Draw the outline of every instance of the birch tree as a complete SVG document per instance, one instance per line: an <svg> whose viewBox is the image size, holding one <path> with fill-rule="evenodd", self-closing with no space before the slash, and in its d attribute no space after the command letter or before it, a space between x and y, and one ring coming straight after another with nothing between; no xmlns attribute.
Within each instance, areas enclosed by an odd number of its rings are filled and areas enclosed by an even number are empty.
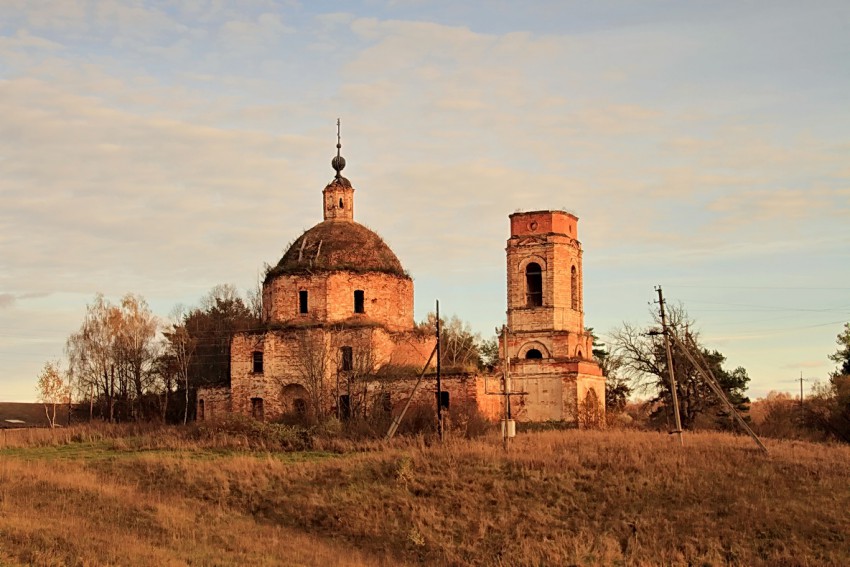
<svg viewBox="0 0 850 567"><path fill-rule="evenodd" d="M44 404L45 411L47 419L51 428L56 427L56 407L60 404L67 403L70 392L67 382L59 366L59 362L46 362L38 378L37 387L39 400Z"/></svg>

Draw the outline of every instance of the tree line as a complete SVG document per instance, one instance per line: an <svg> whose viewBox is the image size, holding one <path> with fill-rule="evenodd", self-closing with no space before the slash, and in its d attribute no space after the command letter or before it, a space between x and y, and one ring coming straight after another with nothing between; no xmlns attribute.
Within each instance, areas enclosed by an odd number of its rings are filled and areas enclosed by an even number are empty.
<svg viewBox="0 0 850 567"><path fill-rule="evenodd" d="M111 421L156 420L182 424L194 418L195 392L202 386L230 386L230 344L235 333L263 328L260 289L250 290L243 298L233 285L214 286L195 307L176 306L167 318L156 317L143 297L129 292L115 304L99 293L86 308L84 321L66 340L67 369L63 372L57 360L46 363L38 379L38 390L50 422L57 404L76 400L78 417ZM653 312L647 325L624 324L610 333L611 346L600 343L592 329L587 329L594 337L593 355L606 377L606 405L610 424L636 419L644 427L673 430L672 394L663 335L658 332L659 317ZM789 396L775 394L765 403L767 434L802 436L807 432L850 442L850 322L837 337L838 350L828 357L838 365L826 383L815 385L802 412ZM685 354L674 344L672 355L682 427L731 429L733 421ZM455 316L442 320L441 364L447 372L489 371L500 365L497 337L483 338L466 322ZM692 353L701 356L736 409L745 415L751 404L745 393L750 379L744 367L729 368L722 352L703 345L695 322L680 304L669 309L670 327L691 337ZM356 391L362 381L371 380L376 370L371 363L368 370L348 373L349 382L342 385L346 392ZM431 312L416 328L421 333L433 333L437 317ZM634 394L646 397L637 413L631 399Z"/></svg>
<svg viewBox="0 0 850 567"><path fill-rule="evenodd" d="M75 403L76 419L99 419L110 422L153 421L184 423L193 419L197 388L230 385L230 342L236 333L263 328L261 293L259 289L249 290L243 297L233 285L223 284L212 288L195 307L175 306L167 319L155 315L143 297L129 292L114 304L99 292L88 305L81 326L67 338L65 348L66 368L63 372L58 361L47 361L39 376L37 386L40 401L44 402L49 421L57 405ZM494 366L498 351L495 339L484 340L456 315L442 321L442 362L447 371L468 372ZM374 377L376 370L374 361L366 366L359 351L354 358L354 366L359 372L348 372L343 387L349 394ZM304 345L304 383L311 384L328 364L340 364L339 360L317 360L317 345ZM416 329L424 333L433 332L435 315L429 313Z"/></svg>
<svg viewBox="0 0 850 567"><path fill-rule="evenodd" d="M39 398L48 407L75 401L77 419L100 419L111 422L146 421L185 422L193 418L194 394L200 386L229 385L230 341L234 333L260 327L260 311L256 293L249 292L244 299L232 285L217 285L204 296L197 307L176 306L165 320L155 315L143 297L129 292L115 304L100 293L88 304L80 327L68 337L65 347L67 367L63 372L57 360L46 363L38 379Z"/></svg>
<svg viewBox="0 0 850 567"><path fill-rule="evenodd" d="M671 385L663 335L659 330L661 322L654 311L647 325L625 324L611 332L611 349L595 339L593 352L607 379L606 394L609 422L638 422L641 426L672 431L674 422ZM755 402L759 420L753 426L760 435L821 440L834 439L850 443L850 322L837 337L838 349L827 357L838 365L825 382L816 382L805 400L786 394L771 392L766 399ZM680 337L687 335L693 340L684 342L691 350L689 358L677 343L672 345L672 358L681 423L684 429L730 429L734 426L731 417L692 364L690 358L703 359L730 402L749 422L752 403L745 394L750 379L744 367L727 368L726 358L721 352L703 344L695 322L680 304L668 310L669 325ZM639 403L630 403L629 398L633 392L647 397Z"/></svg>

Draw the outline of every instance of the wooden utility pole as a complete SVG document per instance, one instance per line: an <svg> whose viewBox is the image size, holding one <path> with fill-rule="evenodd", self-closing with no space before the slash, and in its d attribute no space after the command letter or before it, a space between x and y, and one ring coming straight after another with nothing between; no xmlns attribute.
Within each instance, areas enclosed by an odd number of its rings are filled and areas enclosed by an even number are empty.
<svg viewBox="0 0 850 567"><path fill-rule="evenodd" d="M671 334L671 338L675 341L684 354L723 404L730 412L741 426L755 442L764 453L768 453L768 451L759 438L752 430L726 396L703 357L692 338L688 335L687 339L694 352L696 352L700 362L690 353L691 349L684 345L675 334Z"/></svg>
<svg viewBox="0 0 850 567"><path fill-rule="evenodd" d="M385 441L389 441L395 434L399 426L410 406L428 368L437 350L436 344L428 358L408 399L399 415L393 420L385 436Z"/></svg>
<svg viewBox="0 0 850 567"><path fill-rule="evenodd" d="M678 403L677 388L674 371L672 354L670 344L670 334L666 322L666 318L664 302L661 286L657 286L658 300L666 353L674 415L674 420L676 429L675 432L678 436L680 446L683 446L683 441L681 421L679 407Z"/></svg>
<svg viewBox="0 0 850 567"><path fill-rule="evenodd" d="M510 434L511 420L512 422L510 398L511 391L509 366L508 345L508 335L507 326L502 326L503 346L503 392L505 404L505 421L503 429L503 443L505 451L507 451Z"/></svg>
<svg viewBox="0 0 850 567"><path fill-rule="evenodd" d="M800 420L801 426L804 422L804 412L803 389L803 383L804 379L803 377L803 373L801 370L799 381L800 379L800 416L801 422Z"/></svg>
<svg viewBox="0 0 850 567"><path fill-rule="evenodd" d="M436 366L436 380L437 414L437 422L438 437L441 442L443 441L443 429L442 406L441 371L441 328L439 304L439 300L436 300L436 353L437 357Z"/></svg>

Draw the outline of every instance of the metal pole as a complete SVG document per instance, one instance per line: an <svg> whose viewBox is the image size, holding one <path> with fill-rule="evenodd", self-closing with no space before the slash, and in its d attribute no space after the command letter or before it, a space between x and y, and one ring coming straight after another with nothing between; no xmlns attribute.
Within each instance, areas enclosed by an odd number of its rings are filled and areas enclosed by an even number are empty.
<svg viewBox="0 0 850 567"><path fill-rule="evenodd" d="M669 339L669 334L666 322L666 316L664 307L664 303L661 286L657 286L656 289L659 299L660 314L663 334L665 338L665 346L669 377L671 388L671 395L673 404L675 424L680 446L683 446L682 428L678 402L677 388L674 371L672 354Z"/></svg>
<svg viewBox="0 0 850 567"><path fill-rule="evenodd" d="M442 406L441 371L441 328L440 319L439 300L436 300L436 352L437 356L436 371L437 405L437 421L438 436L441 442L443 441L443 429Z"/></svg>

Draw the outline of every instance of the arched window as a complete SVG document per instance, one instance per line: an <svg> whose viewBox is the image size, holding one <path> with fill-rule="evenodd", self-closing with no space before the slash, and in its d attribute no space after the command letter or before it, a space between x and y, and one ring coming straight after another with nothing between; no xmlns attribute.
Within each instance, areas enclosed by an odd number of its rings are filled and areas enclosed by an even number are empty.
<svg viewBox="0 0 850 567"><path fill-rule="evenodd" d="M576 266L572 266L571 271L571 306L573 310L579 310L578 285L578 278Z"/></svg>
<svg viewBox="0 0 850 567"><path fill-rule="evenodd" d="M543 306L542 272L539 264L533 262L526 265L526 285L527 307Z"/></svg>
<svg viewBox="0 0 850 567"><path fill-rule="evenodd" d="M537 349L532 348L527 351L525 357L527 359L542 359L543 357L541 351Z"/></svg>
<svg viewBox="0 0 850 567"><path fill-rule="evenodd" d="M339 207L340 209L344 208L344 205L343 200L341 197L339 200Z"/></svg>

